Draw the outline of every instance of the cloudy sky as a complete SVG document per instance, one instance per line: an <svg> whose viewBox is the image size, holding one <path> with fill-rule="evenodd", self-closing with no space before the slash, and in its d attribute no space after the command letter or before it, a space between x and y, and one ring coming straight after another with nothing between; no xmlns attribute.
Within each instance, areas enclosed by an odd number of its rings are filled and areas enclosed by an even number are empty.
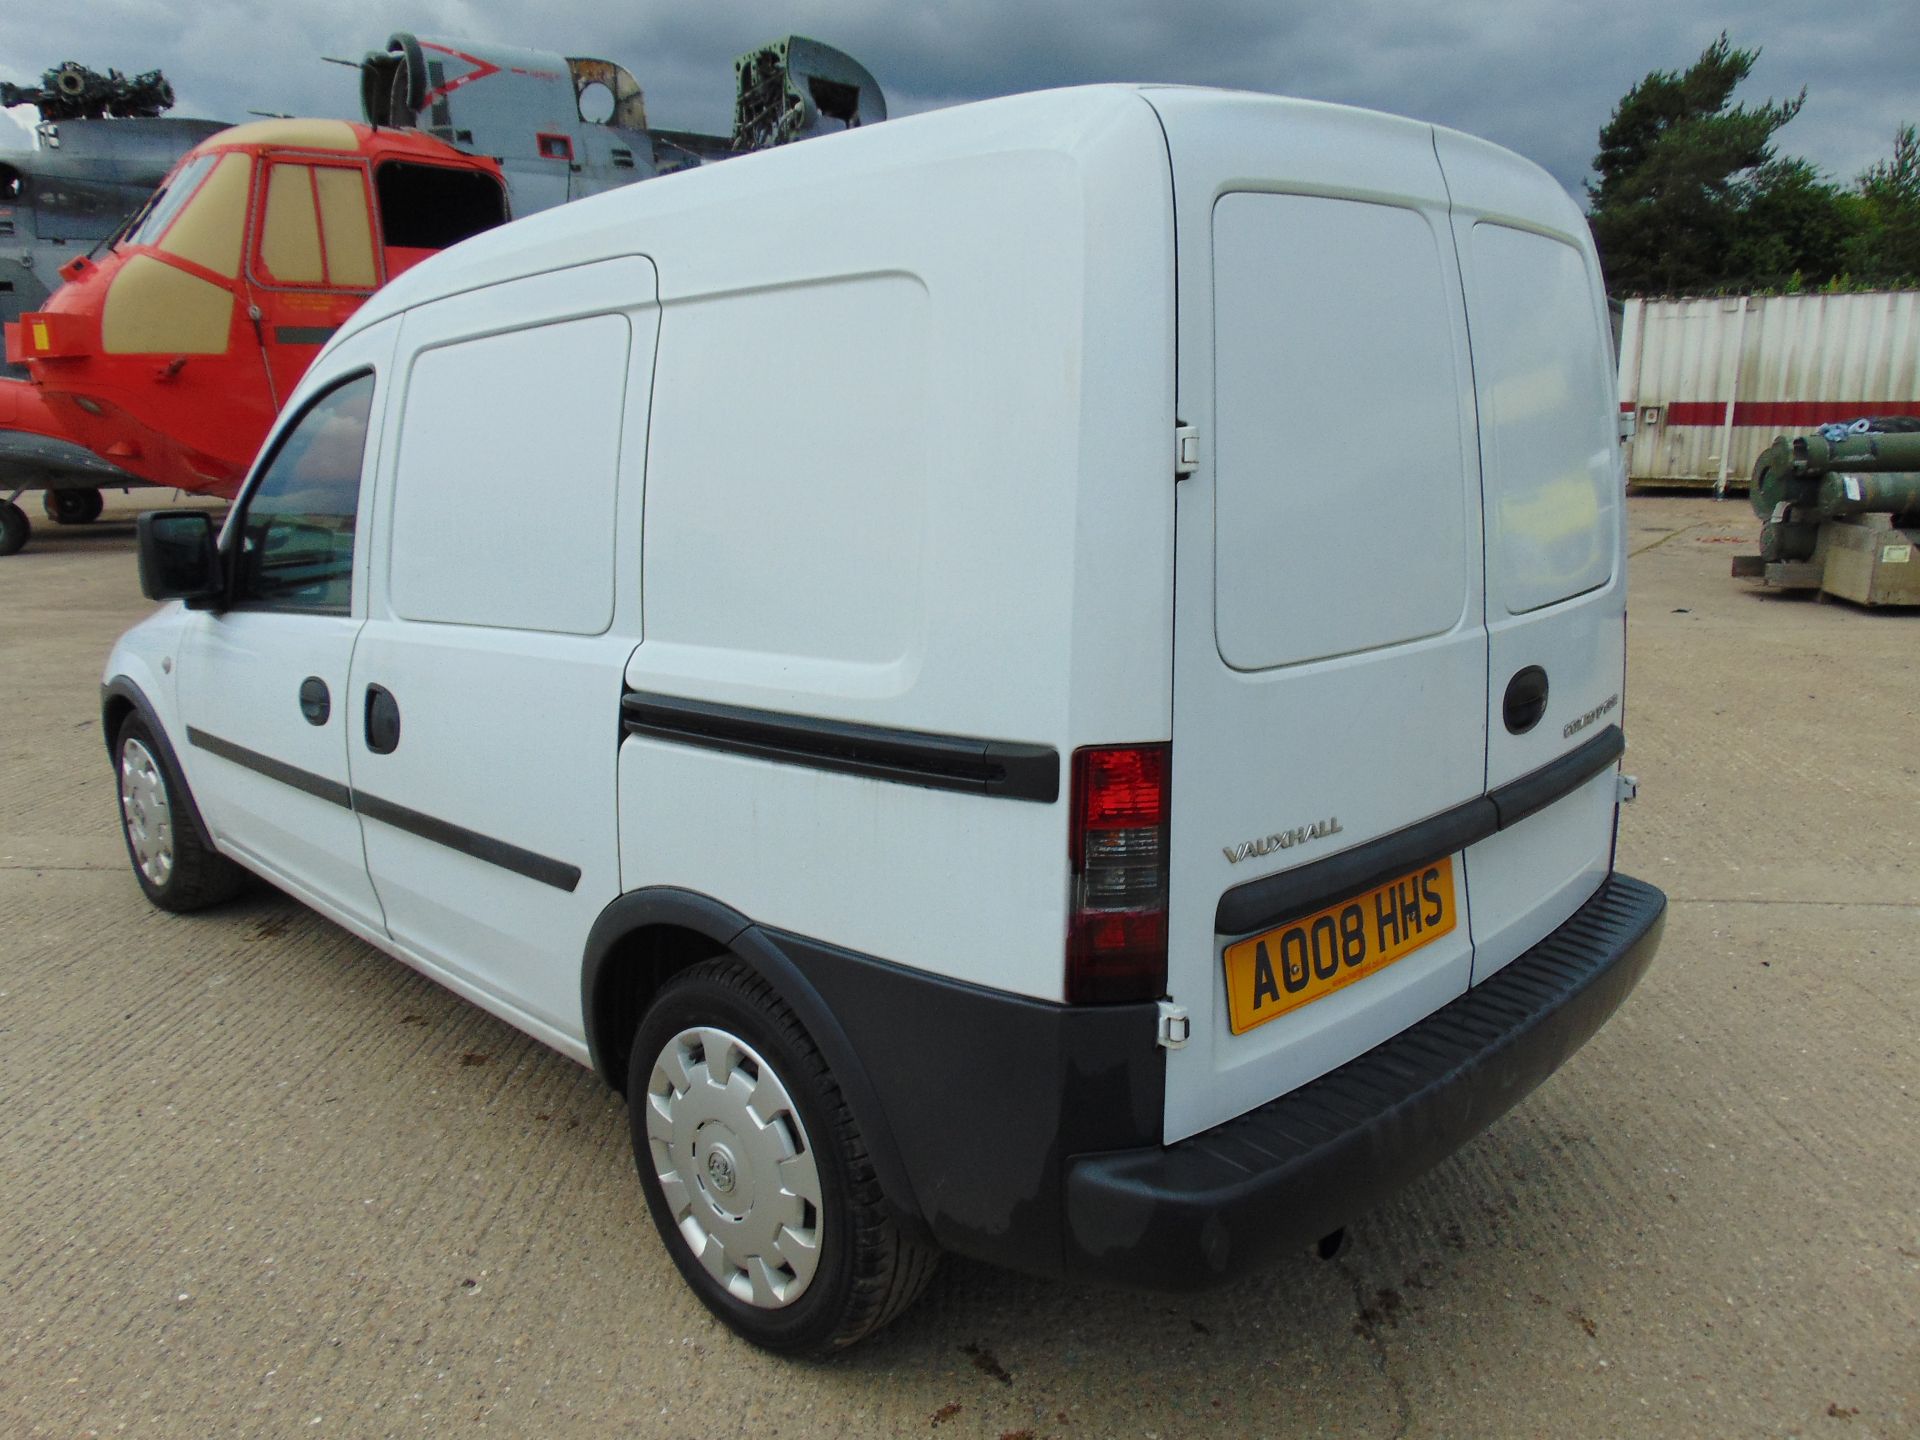
<svg viewBox="0 0 1920 1440"><path fill-rule="evenodd" d="M1806 109L1780 136L1780 146L1844 180L1889 153L1896 126L1920 119L1920 32L1912 0L1724 0L1718 7L1649 0L1578 5L1559 0L1364 1L1352 4L1231 0L1154 4L1141 0L895 0L632 0L612 6L601 0L299 0L6 0L0 8L0 78L23 84L67 58L101 69L164 69L180 96L174 114L241 120L252 110L358 118L357 75L319 57L357 57L397 30L601 56L626 65L640 79L654 124L722 132L730 126L732 56L784 33L802 33L846 49L875 72L896 115L1014 91L1105 80L1155 80L1246 88L1369 106L1444 123L1494 139L1536 160L1578 194L1602 124L1625 89L1652 69L1683 69L1720 30L1764 54L1739 98L1755 102L1808 89ZM0 144L17 140L0 113Z"/></svg>

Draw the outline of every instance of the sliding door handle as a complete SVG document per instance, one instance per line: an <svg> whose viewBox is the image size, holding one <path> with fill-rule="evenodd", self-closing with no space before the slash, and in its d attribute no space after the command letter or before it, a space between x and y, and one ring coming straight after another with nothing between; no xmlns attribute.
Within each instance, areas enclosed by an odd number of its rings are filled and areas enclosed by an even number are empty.
<svg viewBox="0 0 1920 1440"><path fill-rule="evenodd" d="M389 691L378 685L368 685L366 693L365 718L365 737L367 748L374 753L383 754L391 753L398 747L401 731L401 716L397 702Z"/></svg>

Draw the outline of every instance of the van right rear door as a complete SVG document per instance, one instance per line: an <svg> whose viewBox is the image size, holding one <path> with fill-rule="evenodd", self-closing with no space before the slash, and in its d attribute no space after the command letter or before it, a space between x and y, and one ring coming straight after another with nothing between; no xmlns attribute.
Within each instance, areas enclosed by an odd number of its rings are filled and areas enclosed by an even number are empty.
<svg viewBox="0 0 1920 1440"><path fill-rule="evenodd" d="M1466 990L1474 962L1458 838L1417 828L1485 794L1488 671L1478 444L1466 316L1446 185L1427 125L1301 102L1196 91L1150 90L1172 156L1179 265L1177 415L1200 432L1201 467L1177 486L1169 993L1188 1010L1190 1042L1168 1054L1165 1135L1169 1142L1216 1124L1339 1066ZM1319 900L1349 902L1315 918L1312 896L1266 895L1250 908L1221 903L1251 880L1281 885L1304 865L1383 841L1397 845L1394 874L1353 874ZM1370 968L1363 976L1341 973L1365 930ZM1258 938L1283 911L1303 924Z"/></svg>
<svg viewBox="0 0 1920 1440"><path fill-rule="evenodd" d="M1446 180L1472 338L1483 492L1487 627L1489 633L1487 787L1501 802L1503 828L1464 853L1475 947L1473 981L1477 985L1549 934L1597 890L1611 867L1625 664L1624 474L1616 426L1616 382L1598 266L1585 219L1561 187L1534 164L1483 140L1440 129L1433 140Z"/></svg>

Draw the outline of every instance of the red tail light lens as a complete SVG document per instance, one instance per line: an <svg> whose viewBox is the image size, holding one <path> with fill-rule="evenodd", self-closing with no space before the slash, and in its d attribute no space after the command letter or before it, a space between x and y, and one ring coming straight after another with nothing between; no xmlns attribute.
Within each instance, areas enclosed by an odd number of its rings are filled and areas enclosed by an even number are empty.
<svg viewBox="0 0 1920 1440"><path fill-rule="evenodd" d="M1167 819L1168 746L1084 747L1073 755L1070 848L1072 896L1066 950L1066 995L1071 1004L1157 999L1166 989L1168 864Z"/></svg>

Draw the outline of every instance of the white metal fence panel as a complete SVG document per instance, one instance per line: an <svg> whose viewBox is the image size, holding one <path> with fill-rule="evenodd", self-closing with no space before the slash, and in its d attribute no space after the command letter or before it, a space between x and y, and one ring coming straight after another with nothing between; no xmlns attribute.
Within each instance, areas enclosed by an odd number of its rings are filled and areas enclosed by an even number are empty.
<svg viewBox="0 0 1920 1440"><path fill-rule="evenodd" d="M1636 431L1628 452L1629 480L1642 483L1744 487L1758 456L1776 437L1863 415L1920 415L1920 290L1839 294L1627 300L1622 319L1619 390L1621 411L1635 415Z"/></svg>

